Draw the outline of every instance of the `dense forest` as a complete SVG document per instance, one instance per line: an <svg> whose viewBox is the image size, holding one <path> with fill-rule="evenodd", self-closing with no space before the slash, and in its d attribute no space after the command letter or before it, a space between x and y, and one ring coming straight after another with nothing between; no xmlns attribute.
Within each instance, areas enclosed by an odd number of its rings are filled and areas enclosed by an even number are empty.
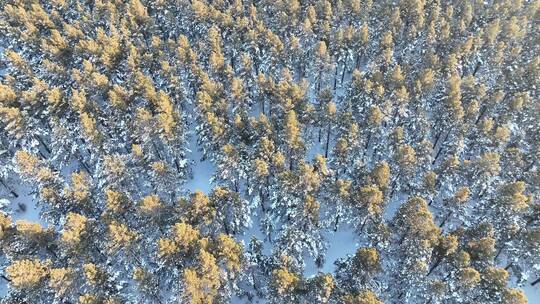
<svg viewBox="0 0 540 304"><path fill-rule="evenodd" d="M76 303L87 304L140 303L341 303L346 304L529 303L522 288L540 283L540 51L540 0L109 0L0 0L0 231L0 282L6 287L0 303ZM334 235L351 230L355 237L354 253L343 253L338 260L326 260L329 250L339 253L343 245ZM208 192L186 186L204 168L195 165L204 161L212 166ZM40 212L38 222L23 218L34 207Z"/></svg>

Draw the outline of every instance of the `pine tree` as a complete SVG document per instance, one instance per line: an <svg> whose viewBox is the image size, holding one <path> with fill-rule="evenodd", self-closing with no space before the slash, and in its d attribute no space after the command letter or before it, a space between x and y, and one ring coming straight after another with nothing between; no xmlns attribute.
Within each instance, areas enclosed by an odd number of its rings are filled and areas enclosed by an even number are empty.
<svg viewBox="0 0 540 304"><path fill-rule="evenodd" d="M31 260L26 259L24 260L19 260L14 262L6 268L6 274L10 280L10 284L14 287L18 289L27 289L38 288L40 284L42 284L49 275L49 261Z"/></svg>

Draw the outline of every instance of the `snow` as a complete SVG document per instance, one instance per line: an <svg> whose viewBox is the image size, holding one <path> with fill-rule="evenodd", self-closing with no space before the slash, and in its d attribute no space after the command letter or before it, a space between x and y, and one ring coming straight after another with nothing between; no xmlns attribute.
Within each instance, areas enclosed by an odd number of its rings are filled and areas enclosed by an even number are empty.
<svg viewBox="0 0 540 304"><path fill-rule="evenodd" d="M523 287L523 289L528 299L529 304L533 304L540 303L540 284L534 285L536 286L531 286L531 285L527 283L526 286Z"/></svg>
<svg viewBox="0 0 540 304"><path fill-rule="evenodd" d="M203 160L202 152L200 147L197 143L197 134L191 134L189 138L189 150L188 155L189 162L191 166L192 171L192 175L185 184L185 188L191 192L198 190L202 191L205 193L209 193L212 188L210 180L216 169L215 165L207 159Z"/></svg>
<svg viewBox="0 0 540 304"><path fill-rule="evenodd" d="M3 191L4 189L0 192L0 199L6 199L9 203L7 206L11 217L14 222L18 220L26 220L39 223L43 226L47 226L47 223L40 217L40 213L41 209L36 203L31 192L21 180L16 183L10 183L19 197L15 198ZM23 205L25 209L24 211L19 207Z"/></svg>
<svg viewBox="0 0 540 304"><path fill-rule="evenodd" d="M395 215L400 206L407 200L407 194L403 192L397 192L399 193L394 193L392 197L388 203L385 209L384 218L388 221L390 221Z"/></svg>
<svg viewBox="0 0 540 304"><path fill-rule="evenodd" d="M250 302L248 299L244 299L237 296L233 296L230 303L233 304L263 304L267 303L266 300L257 298L253 299Z"/></svg>
<svg viewBox="0 0 540 304"><path fill-rule="evenodd" d="M271 252L271 244L267 240L262 232L260 224L261 220L259 215L253 215L252 222L251 226L241 235L235 237L237 240L242 242L245 249L251 241L252 237L256 237L259 240L263 241L262 253L268 256Z"/></svg>
<svg viewBox="0 0 540 304"><path fill-rule="evenodd" d="M326 237L327 241L329 241L329 247L326 253L325 258L325 263L322 268L322 272L333 272L335 267L334 266L334 262L350 254L354 254L359 246L357 240L356 233L352 227L346 226L342 226L343 228L334 233L329 233Z"/></svg>
<svg viewBox="0 0 540 304"><path fill-rule="evenodd" d="M322 139L321 138L321 142L318 142L316 136L317 138L317 134L318 130L316 130L315 134L312 136L315 138L314 142L309 148L307 151L306 156L307 154L306 158L307 160L311 160L315 158L318 155L324 155L324 147Z"/></svg>
<svg viewBox="0 0 540 304"><path fill-rule="evenodd" d="M189 160L193 160L193 177L188 180L185 185L186 189L192 192L197 190L201 190L205 193L209 193L212 187L209 181L212 175L215 170L215 166L210 162L206 160L202 162L200 159L196 160L195 158Z"/></svg>
<svg viewBox="0 0 540 304"><path fill-rule="evenodd" d="M337 232L329 231L324 233L325 240L328 242L328 248L325 253L325 260L323 265L321 268L317 268L312 258L306 258L306 266L304 270L304 276L311 277L315 275L319 272L328 273L332 273L335 269L334 263L339 259L355 253L359 245L356 233L352 227L343 224Z"/></svg>

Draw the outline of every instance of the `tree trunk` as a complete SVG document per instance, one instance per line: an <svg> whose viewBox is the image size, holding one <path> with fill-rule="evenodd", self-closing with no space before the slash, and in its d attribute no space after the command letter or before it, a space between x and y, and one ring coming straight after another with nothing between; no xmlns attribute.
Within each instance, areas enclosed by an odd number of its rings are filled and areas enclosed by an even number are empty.
<svg viewBox="0 0 540 304"><path fill-rule="evenodd" d="M440 138L440 136L442 133L442 131L440 132L436 135L435 140L432 146L432 149L435 149Z"/></svg>
<svg viewBox="0 0 540 304"><path fill-rule="evenodd" d="M442 228L445 224L448 219L449 219L452 214L452 212L449 212L447 215L440 224L439 227L440 228Z"/></svg>
<svg viewBox="0 0 540 304"><path fill-rule="evenodd" d="M475 124L478 124L481 119L487 110L487 107L485 106L483 106L478 116L476 122L475 120Z"/></svg>
<svg viewBox="0 0 540 304"><path fill-rule="evenodd" d="M36 137L41 144L44 148L48 154L51 154L51 151L48 146L44 143L43 139L39 136L36 136Z"/></svg>
<svg viewBox="0 0 540 304"><path fill-rule="evenodd" d="M5 183L3 179L0 179L0 182L4 187L5 188L16 198L20 197L19 196L12 188L7 185L7 183Z"/></svg>
<svg viewBox="0 0 540 304"><path fill-rule="evenodd" d="M320 92L321 88L322 76L322 68L319 72L317 87L317 92Z"/></svg>
<svg viewBox="0 0 540 304"><path fill-rule="evenodd" d="M347 68L347 61L345 61L344 66L342 72L340 85L341 84L342 86L344 79Z"/></svg>
<svg viewBox="0 0 540 304"><path fill-rule="evenodd" d="M266 209L264 203L264 197L262 191L262 189L259 189L259 195L261 202L261 208L264 214L265 212L266 214Z"/></svg>
<svg viewBox="0 0 540 304"><path fill-rule="evenodd" d="M442 260L442 258L438 258L434 264L430 269L427 275L425 276L429 276L440 264Z"/></svg>
<svg viewBox="0 0 540 304"><path fill-rule="evenodd" d="M335 91L337 86L338 72L339 65L336 65L334 76L333 90Z"/></svg>
<svg viewBox="0 0 540 304"><path fill-rule="evenodd" d="M391 201L393 197L393 195L395 191L395 187L398 180L401 174L401 172L397 172L399 173L395 176L395 178L392 183L391 185L391 189L392 189L389 195L389 201Z"/></svg>
<svg viewBox="0 0 540 304"><path fill-rule="evenodd" d="M364 150L364 156L366 155L369 145L371 138L371 132L369 132L368 137L366 141L366 142Z"/></svg>
<svg viewBox="0 0 540 304"><path fill-rule="evenodd" d="M449 130L442 142L440 148L435 156L434 161L433 159L432 164L436 164L435 163L440 155L444 148L443 144L444 145L451 132L451 130Z"/></svg>
<svg viewBox="0 0 540 304"><path fill-rule="evenodd" d="M472 74L474 76L475 76L479 69L481 65L480 61L478 61Z"/></svg>
<svg viewBox="0 0 540 304"><path fill-rule="evenodd" d="M224 229L227 235L230 235L230 231L228 222L226 221L224 221Z"/></svg>
<svg viewBox="0 0 540 304"><path fill-rule="evenodd" d="M79 162L82 166L85 171L91 176L89 177L93 177L93 175L89 167L84 161L82 156L80 152L78 152L78 156L76 157Z"/></svg>
<svg viewBox="0 0 540 304"><path fill-rule="evenodd" d="M336 216L334 224L334 231L335 233L338 229L338 227L340 216L339 212Z"/></svg>
<svg viewBox="0 0 540 304"><path fill-rule="evenodd" d="M327 128L327 132L325 148L325 158L328 158L329 143L330 139L331 129L331 125L329 124Z"/></svg>
<svg viewBox="0 0 540 304"><path fill-rule="evenodd" d="M367 222L370 218L369 216L365 218L362 224L360 229L360 233L362 233Z"/></svg>
<svg viewBox="0 0 540 304"><path fill-rule="evenodd" d="M181 169L179 163L178 164L178 159L176 158L175 157L174 161L177 172L180 173Z"/></svg>
<svg viewBox="0 0 540 304"><path fill-rule="evenodd" d="M503 243L499 249L498 250L494 258L494 260L498 260L497 259L500 255L504 249L506 247L504 243Z"/></svg>
<svg viewBox="0 0 540 304"><path fill-rule="evenodd" d="M291 152L289 166L289 170L292 170L293 168L293 159L292 154Z"/></svg>

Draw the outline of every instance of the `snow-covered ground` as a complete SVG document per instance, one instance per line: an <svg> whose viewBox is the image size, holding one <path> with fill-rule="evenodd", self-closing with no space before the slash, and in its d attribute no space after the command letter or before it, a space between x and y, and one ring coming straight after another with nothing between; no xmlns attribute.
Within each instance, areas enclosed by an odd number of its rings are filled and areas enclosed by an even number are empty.
<svg viewBox="0 0 540 304"><path fill-rule="evenodd" d="M189 140L189 147L190 151L187 156L192 169L192 175L190 179L186 182L185 186L186 190L192 192L196 190L200 190L208 194L213 187L210 182L210 180L216 169L213 163L211 163L208 159L202 160L203 156L199 146L197 143L197 137L195 134L191 134Z"/></svg>
<svg viewBox="0 0 540 304"><path fill-rule="evenodd" d="M327 273L332 273L335 269L334 263L339 259L354 254L359 246L356 234L353 228L344 225L335 232L325 232L324 236L329 245L326 251L324 264L321 268L317 268L312 258L306 258L306 266L304 270L304 276L309 277L313 276L320 272Z"/></svg>
<svg viewBox="0 0 540 304"><path fill-rule="evenodd" d="M528 300L530 304L536 304L540 303L540 285L532 286L529 285L531 284L526 284L523 288L524 291L527 296Z"/></svg>

